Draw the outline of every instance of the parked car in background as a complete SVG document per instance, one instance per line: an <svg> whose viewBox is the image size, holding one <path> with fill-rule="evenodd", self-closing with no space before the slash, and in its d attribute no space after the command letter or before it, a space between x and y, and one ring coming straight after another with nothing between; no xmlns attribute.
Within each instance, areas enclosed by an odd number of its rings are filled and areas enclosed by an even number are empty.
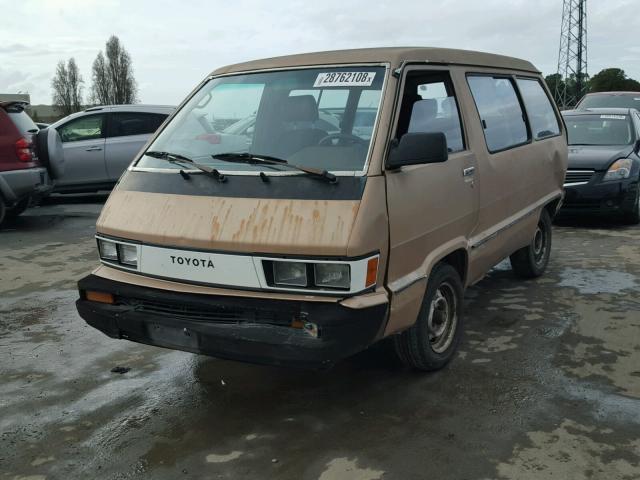
<svg viewBox="0 0 640 480"><path fill-rule="evenodd" d="M589 93L582 98L576 107L576 109L596 108L632 108L640 110L640 92L627 92L615 91L613 92L603 92Z"/></svg>
<svg viewBox="0 0 640 480"><path fill-rule="evenodd" d="M142 147L169 115L174 111L175 107L154 105L118 105L93 107L66 117L48 127L57 130L61 138L65 156L66 166L64 175L55 182L54 191L64 193L90 192L106 189L111 189Z"/></svg>
<svg viewBox="0 0 640 480"><path fill-rule="evenodd" d="M27 102L0 102L0 225L5 219L19 216L29 205L32 199L48 194L52 187L51 179L59 176L63 170L63 156L59 137L55 131L40 130L25 111Z"/></svg>
<svg viewBox="0 0 640 480"><path fill-rule="evenodd" d="M640 165L640 114L637 110L617 108L597 109L564 111L563 114L567 128L569 148L569 165L565 180L565 198L561 213L592 213L616 216L626 223L633 224L640 223L640 191L639 187Z"/></svg>

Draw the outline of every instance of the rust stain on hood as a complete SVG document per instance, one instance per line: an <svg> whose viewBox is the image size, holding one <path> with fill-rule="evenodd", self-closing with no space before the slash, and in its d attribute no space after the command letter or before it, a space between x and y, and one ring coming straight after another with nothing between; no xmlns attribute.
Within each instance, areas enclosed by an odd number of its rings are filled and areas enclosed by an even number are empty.
<svg viewBox="0 0 640 480"><path fill-rule="evenodd" d="M155 244L243 252L330 255L345 255L349 239L361 201L294 200L193 196L114 190L110 196L97 222L98 233Z"/></svg>

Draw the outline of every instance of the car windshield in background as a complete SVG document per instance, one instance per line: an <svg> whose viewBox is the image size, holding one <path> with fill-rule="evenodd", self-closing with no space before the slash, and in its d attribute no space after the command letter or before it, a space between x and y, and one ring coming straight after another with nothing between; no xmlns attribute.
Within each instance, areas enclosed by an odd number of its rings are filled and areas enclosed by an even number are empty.
<svg viewBox="0 0 640 480"><path fill-rule="evenodd" d="M166 151L186 156L201 164L229 172L238 171L264 171L264 165L232 163L211 157L223 153L248 153L279 158L296 165L336 172L360 172L364 169L378 111L386 68L378 66L352 66L337 68L318 68L235 75L215 78L206 83L177 114L148 149L152 151ZM180 168L156 158L143 156L135 166L146 168ZM285 164L269 170L290 170Z"/></svg>
<svg viewBox="0 0 640 480"><path fill-rule="evenodd" d="M613 95L609 94L595 95L587 95L580 103L578 108L582 109L593 108L634 108L640 110L640 91L635 94L627 95Z"/></svg>
<svg viewBox="0 0 640 480"><path fill-rule="evenodd" d="M567 128L568 138L569 145L625 145L630 144L635 140L631 120L628 115L596 114L591 115L568 115L564 117Z"/></svg>

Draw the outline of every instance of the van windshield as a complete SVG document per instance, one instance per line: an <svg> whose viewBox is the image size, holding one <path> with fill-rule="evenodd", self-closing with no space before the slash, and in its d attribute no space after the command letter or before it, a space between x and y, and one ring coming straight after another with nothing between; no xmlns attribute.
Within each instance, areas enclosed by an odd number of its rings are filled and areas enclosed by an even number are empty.
<svg viewBox="0 0 640 480"><path fill-rule="evenodd" d="M336 68L315 68L234 75L211 79L189 100L149 147L148 151L166 151L186 156L199 163L230 173L244 171L263 171L267 174L277 170L292 170L278 167L265 170L264 165L235 164L212 158L212 155L227 153L246 153L276 157L297 165L346 174L364 171L381 97L385 68L380 66L352 66ZM144 154L135 166L147 168L181 168Z"/></svg>

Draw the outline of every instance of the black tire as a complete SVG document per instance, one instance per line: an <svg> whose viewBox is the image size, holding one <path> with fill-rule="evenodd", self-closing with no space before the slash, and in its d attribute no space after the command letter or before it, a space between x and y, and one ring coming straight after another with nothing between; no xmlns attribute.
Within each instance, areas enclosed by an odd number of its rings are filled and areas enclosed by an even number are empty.
<svg viewBox="0 0 640 480"><path fill-rule="evenodd" d="M510 256L510 263L515 274L520 277L529 279L541 276L544 272L548 264L551 250L552 240L552 222L547 209L542 209L534 237L529 245L517 251Z"/></svg>
<svg viewBox="0 0 640 480"><path fill-rule="evenodd" d="M459 345L462 336L463 326L462 308L463 304L463 286L458 272L448 264L440 263L435 266L431 274L426 290L422 305L415 324L409 329L394 337L394 349L397 356L404 365L416 369L426 371L434 371L442 368L452 359Z"/></svg>
<svg viewBox="0 0 640 480"><path fill-rule="evenodd" d="M6 205L2 196L0 194L0 225L1 227L5 219L6 213Z"/></svg>
<svg viewBox="0 0 640 480"><path fill-rule="evenodd" d="M623 223L630 225L636 225L640 223L640 182L636 191L636 195L635 202L633 207L627 211L623 213L622 219Z"/></svg>
<svg viewBox="0 0 640 480"><path fill-rule="evenodd" d="M31 201L31 197L26 197L18 202L10 209L6 210L6 219L14 219L25 211L30 205Z"/></svg>

